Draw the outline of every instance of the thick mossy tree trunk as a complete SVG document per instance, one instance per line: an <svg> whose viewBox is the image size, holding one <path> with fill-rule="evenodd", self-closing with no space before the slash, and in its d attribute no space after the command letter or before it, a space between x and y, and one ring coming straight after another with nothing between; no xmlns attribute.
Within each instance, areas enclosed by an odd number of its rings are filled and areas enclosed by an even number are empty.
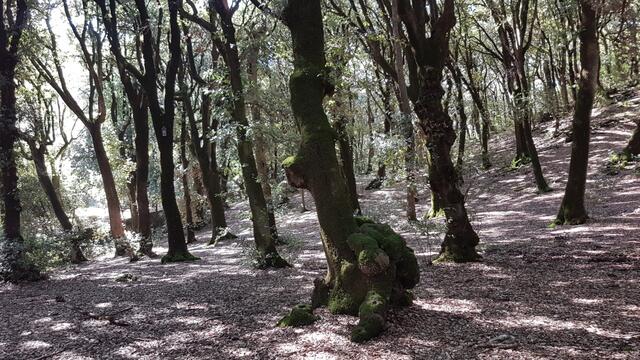
<svg viewBox="0 0 640 360"><path fill-rule="evenodd" d="M18 176L14 148L18 135L16 111L16 99L15 70L19 60L17 52L22 31L28 20L28 7L25 0L16 0L15 19L11 18L8 22L13 25L8 28L4 25L0 27L0 173L2 178L3 222L3 236L0 257L0 280L16 282L21 281L34 281L42 278L39 270L27 261L23 239L21 235L21 225L20 221L21 207L18 191ZM0 10L0 23L5 24L5 12ZM7 5L7 10L11 9Z"/></svg>
<svg viewBox="0 0 640 360"><path fill-rule="evenodd" d="M359 315L360 321L353 331L351 337L353 341L365 341L379 334L384 328L386 311L390 305L410 303L411 297L407 290L414 287L419 279L419 272L413 251L407 247L403 239L387 226L355 219L353 215L346 182L341 172L335 149L335 133L330 124L323 108L323 99L332 86L328 83L324 44L324 36L320 0L289 0L281 17L291 31L294 57L294 70L290 78L291 104L295 120L301 132L302 140L296 156L288 158L284 163L288 181L292 186L308 189L314 198L328 265L328 272L325 278L316 280L312 300L313 307L327 305L332 313ZM312 308L303 306L294 308L279 324L284 325L301 325L313 321Z"/></svg>
<svg viewBox="0 0 640 360"><path fill-rule="evenodd" d="M580 0L580 55L581 69L578 81L578 89L572 126L574 137L572 148L568 179L564 196L555 223L573 225L585 223L588 217L584 202L589 153L590 131L590 120L599 74L599 68L600 58L598 40L598 11L593 3L587 0Z"/></svg>
<svg viewBox="0 0 640 360"><path fill-rule="evenodd" d="M273 232L270 223L268 206L260 183L253 148L253 144L247 132L249 124L246 112L245 95L235 28L232 19L234 10L223 0L213 0L214 8L220 16L225 42L223 47L224 59L228 69L228 77L233 95L233 101L231 111L231 116L236 129L238 157L241 165L245 188L251 209L254 238L258 254L255 265L260 268L272 267L277 268L290 266L278 253L276 247L276 239L272 236Z"/></svg>

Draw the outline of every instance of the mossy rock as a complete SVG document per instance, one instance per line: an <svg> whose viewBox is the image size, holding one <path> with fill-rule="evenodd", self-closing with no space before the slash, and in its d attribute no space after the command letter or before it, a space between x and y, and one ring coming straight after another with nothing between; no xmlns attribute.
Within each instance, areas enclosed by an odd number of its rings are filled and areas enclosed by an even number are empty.
<svg viewBox="0 0 640 360"><path fill-rule="evenodd" d="M313 323L320 318L313 314L313 309L311 305L305 304L299 304L292 308L289 313L278 321L277 326L280 327L297 327L309 325Z"/></svg>
<svg viewBox="0 0 640 360"><path fill-rule="evenodd" d="M163 264L179 262L183 262L200 260L200 258L193 255L188 252L182 252L178 253L172 254L167 254L161 258L161 263Z"/></svg>

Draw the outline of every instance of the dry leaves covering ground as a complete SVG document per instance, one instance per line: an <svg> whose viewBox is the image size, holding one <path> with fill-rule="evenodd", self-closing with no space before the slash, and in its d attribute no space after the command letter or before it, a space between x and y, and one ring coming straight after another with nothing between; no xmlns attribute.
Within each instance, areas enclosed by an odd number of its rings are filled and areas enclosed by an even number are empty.
<svg viewBox="0 0 640 360"><path fill-rule="evenodd" d="M611 149L621 149L639 118L640 98L594 112L593 144L589 175L587 202L592 220L584 226L549 228L561 198L570 149L563 136L554 139L541 128L536 139L547 178L556 191L542 195L536 194L529 167L509 171L511 136L493 143L493 169L485 173L468 168L466 178L470 212L481 237L484 261L474 264L429 266L429 261L439 245L438 226L426 223L415 228L403 222L402 184L371 192L361 191L363 207L372 216L387 221L404 234L420 256L422 275L414 307L391 311L388 330L380 338L360 346L349 343L348 336L357 319L346 316L334 316L320 309L321 320L309 327L294 329L274 328L277 319L293 305L308 300L313 278L323 274L325 266L314 212L298 213L296 197L291 209L279 216L280 230L292 244L284 249L296 267L278 271L260 271L249 268L246 254L251 245L250 228L245 204L236 204L230 213L233 229L245 238L213 247L205 246L209 233L199 233L200 242L190 249L203 260L191 263L160 265L158 260L145 260L131 264L122 259L110 259L54 271L49 281L19 286L0 286L0 359L423 359L534 359L538 358L629 359L640 357L640 179L631 167L611 176L604 172ZM428 193L421 193L420 213L428 211Z"/></svg>

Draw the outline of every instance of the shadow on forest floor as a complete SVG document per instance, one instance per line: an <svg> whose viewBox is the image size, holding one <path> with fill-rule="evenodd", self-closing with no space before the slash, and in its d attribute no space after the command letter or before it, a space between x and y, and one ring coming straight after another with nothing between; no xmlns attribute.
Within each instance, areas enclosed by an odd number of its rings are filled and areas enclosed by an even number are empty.
<svg viewBox="0 0 640 360"><path fill-rule="evenodd" d="M275 321L293 305L308 300L313 279L326 271L315 212L298 213L300 199L294 195L289 209L278 215L280 231L291 243L283 249L296 267L277 271L259 271L250 269L248 255L252 242L246 203L235 204L230 211L231 227L242 238L213 247L205 246L211 232L198 233L199 242L190 249L201 261L160 266L159 260L145 260L131 264L122 259L99 261L55 271L50 280L32 284L0 287L0 359L57 359L280 359L284 358L357 359L582 358L640 358L640 350L640 202L640 181L632 169L622 169L616 176L604 173L610 153L623 147L634 126L630 118L640 118L640 114L629 112L630 107L618 106L595 113L587 201L592 220L584 226L549 228L563 194L570 149L563 136L554 139L538 129L536 140L546 177L555 192L537 195L529 166L509 171L512 142L508 134L492 141L492 169L485 172L467 169L465 179L470 214L481 238L482 263L429 266L430 258L437 252L441 234L437 232L439 219L426 226L431 230L409 226L403 219L403 184L396 184L377 191L361 191L362 206L367 213L396 227L416 250L422 265L422 281L415 290L417 298L413 307L390 311L388 329L379 339L357 346L347 340L357 318L331 315L324 309L317 311L322 319L310 327L281 329L274 327ZM428 211L429 190L420 193L419 214ZM122 274L131 274L133 281L115 282ZM310 195L307 206L314 210ZM567 130L568 120L564 119L563 131ZM479 153L473 145L468 153ZM477 164L475 154L468 163ZM638 109L638 97L631 102Z"/></svg>

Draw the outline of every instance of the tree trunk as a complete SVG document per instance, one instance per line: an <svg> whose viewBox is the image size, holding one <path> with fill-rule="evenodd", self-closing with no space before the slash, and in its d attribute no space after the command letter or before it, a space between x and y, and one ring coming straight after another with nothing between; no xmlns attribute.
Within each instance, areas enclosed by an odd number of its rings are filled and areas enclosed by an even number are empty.
<svg viewBox="0 0 640 360"><path fill-rule="evenodd" d="M543 175L541 165L539 161L538 154L533 138L530 119L530 111L528 103L528 92L518 87L513 94L515 102L516 123L516 127L521 129L521 138L525 145L528 157L528 160L530 160L536 184L539 192L543 193L551 191Z"/></svg>
<svg viewBox="0 0 640 360"><path fill-rule="evenodd" d="M65 211L59 196L50 177L46 167L45 156L44 150L37 147L36 143L28 143L34 163L38 179L50 203L54 213L64 232L71 233L74 227ZM77 237L71 239L69 260L75 264L87 261L80 247Z"/></svg>
<svg viewBox="0 0 640 360"><path fill-rule="evenodd" d="M337 119L334 124L337 135L337 139L343 174L344 174L349 192L349 197L354 213L361 214L361 209L358 199L357 186L355 176L354 167L353 152L351 144L351 140L346 128L348 119L339 110L338 112ZM340 105L338 100L336 105L339 109Z"/></svg>
<svg viewBox="0 0 640 360"><path fill-rule="evenodd" d="M280 267L291 266L279 256L276 247L276 240L272 235L272 228L270 224L268 206L260 183L251 139L246 135L249 125L247 117L240 63L235 30L230 11L222 0L216 0L214 3L222 21L222 28L226 41L224 45L225 59L228 69L228 74L233 94L233 102L231 111L233 122L236 128L238 154L247 195L252 215L253 230L254 238L258 252L257 266L261 268L268 267Z"/></svg>
<svg viewBox="0 0 640 360"><path fill-rule="evenodd" d="M278 239L278 235L275 217L275 208L273 202L272 191L270 183L269 170L269 160L267 156L269 149L266 139L261 130L254 133L254 145L256 161L256 167L267 206L272 239ZM249 91L254 103L250 106L252 119L254 125L260 126L262 121L262 116L260 106L257 102L259 101L258 80L258 72L257 65L259 53L259 46L258 39L253 39L249 49L247 69L249 77Z"/></svg>
<svg viewBox="0 0 640 360"><path fill-rule="evenodd" d="M192 210L192 204L188 178L189 166L189 161L187 157L186 145L187 139L187 123L184 117L181 124L180 147L180 156L182 169L181 178L184 196L186 221L187 241L188 244L197 242L194 232L194 226Z"/></svg>
<svg viewBox="0 0 640 360"><path fill-rule="evenodd" d="M309 189L315 201L318 217L322 231L322 238L329 269L326 278L316 280L312 303L313 308L326 304L333 313L360 314L360 323L352 330L351 340L361 342L376 336L383 331L385 323L384 316L389 305L411 302L406 289L414 287L420 277L415 256L400 237L386 225L357 223L352 214L347 185L339 166L333 138L333 132L323 108L323 99L328 91L325 65L324 38L320 0L289 0L284 11L284 20L292 34L294 61L294 69L290 79L291 105L302 139L297 155L286 160L284 164L288 181L292 186ZM290 322L291 318L286 317L279 323L295 325Z"/></svg>
<svg viewBox="0 0 640 360"><path fill-rule="evenodd" d="M367 94L367 125L368 135L367 133L368 140L366 174L370 174L373 170L373 159L375 154L374 143L374 132L373 127L375 120L373 112L371 105L370 94Z"/></svg>
<svg viewBox="0 0 640 360"><path fill-rule="evenodd" d="M639 122L631 138L626 146L622 152L623 160L628 161L637 156L640 155L640 122Z"/></svg>
<svg viewBox="0 0 640 360"><path fill-rule="evenodd" d="M402 133L406 143L405 154L405 168L407 176L406 216L409 221L413 221L417 220L415 205L417 192L415 182L415 138L413 126L411 118L411 111L410 102L407 90L400 36L401 26L397 0L393 0L392 9L392 26L394 65L397 74L398 94L398 99L401 115L401 123Z"/></svg>
<svg viewBox="0 0 640 360"><path fill-rule="evenodd" d="M456 163L456 167L461 170L464 160L465 147L467 130L467 116L465 111L463 89L462 84L462 80L456 72L452 72L456 87L457 91L457 109L459 117L459 122L460 124L458 134L459 132L458 143L458 151Z"/></svg>
<svg viewBox="0 0 640 360"><path fill-rule="evenodd" d="M169 1L169 47L170 57L166 67L166 73L164 87L164 100L162 106L159 98L157 84L158 77L156 68L159 64L155 61L157 53L154 44L148 11L144 0L136 0L135 2L142 28L142 50L145 67L145 71L143 84L149 105L154 131L158 146L160 158L160 180L161 200L167 225L168 247L168 253L161 259L162 263L196 260L198 258L189 253L185 239L181 217L177 203L174 184L175 166L173 155L173 142L175 118L175 83L181 59L180 30L178 19L178 11L182 4L180 0L174 1Z"/></svg>
<svg viewBox="0 0 640 360"><path fill-rule="evenodd" d="M120 209L120 203L111 166L104 145L100 124L93 124L89 129L96 158L102 179L107 205L111 234L114 240L116 256L127 256L127 248L124 242L124 227L122 221Z"/></svg>
<svg viewBox="0 0 640 360"><path fill-rule="evenodd" d="M17 48L22 29L28 18L28 10L27 3L23 0L16 0L16 11L15 28L6 29L4 25L0 29L0 39L5 39L0 45L0 172L2 179L3 217L3 230L4 240L0 255L5 265L0 270L0 279L14 282L40 280L42 276L37 268L26 261L24 243L21 233L21 226L20 222L21 206L18 191L18 176L14 148L18 135L16 111L16 99L15 70L18 63ZM10 31L14 44L10 48L6 41ZM4 14L0 10L0 21L4 24ZM7 5L7 10L11 9Z"/></svg>
<svg viewBox="0 0 640 360"><path fill-rule="evenodd" d="M580 43L580 60L582 69L580 73L574 115L572 125L574 137L572 148L568 179L563 199L555 223L560 224L575 225L585 223L588 217L584 202L589 153L590 129L590 120L598 79L600 58L597 33L598 25L598 18L597 11L589 0L580 0L580 16L581 28L579 33Z"/></svg>
<svg viewBox="0 0 640 360"><path fill-rule="evenodd" d="M202 177L202 172L199 166L193 166L191 173L193 180L194 188L199 197L194 206L195 208L196 222L200 228L202 227L206 221L206 208L203 204L202 199L207 197L206 191L204 185ZM193 154L197 159L197 154L193 153Z"/></svg>
<svg viewBox="0 0 640 360"><path fill-rule="evenodd" d="M211 96L205 93L202 97L200 114L202 122L202 137L200 134L197 126L193 109L189 99L184 99L183 106L189 121L190 132L192 140L192 146L196 155L201 172L201 174L211 212L212 234L209 244L214 245L219 241L225 239L231 239L237 237L228 231L225 213L224 204L223 190L221 186L221 179L217 163L216 142L211 140L209 135L210 127L212 132L216 132L218 128L218 120L215 118L211 119ZM183 93L187 90L185 85L181 80L181 86Z"/></svg>
<svg viewBox="0 0 640 360"><path fill-rule="evenodd" d="M149 136L148 113L148 105L144 95L141 91L137 92L136 101L131 104L132 110L135 133L135 155L136 159L135 180L135 189L138 217L138 225L137 230L140 236L139 252L150 257L154 257L158 256L153 252L153 243L151 237L151 222L149 208L148 188L149 166Z"/></svg>

